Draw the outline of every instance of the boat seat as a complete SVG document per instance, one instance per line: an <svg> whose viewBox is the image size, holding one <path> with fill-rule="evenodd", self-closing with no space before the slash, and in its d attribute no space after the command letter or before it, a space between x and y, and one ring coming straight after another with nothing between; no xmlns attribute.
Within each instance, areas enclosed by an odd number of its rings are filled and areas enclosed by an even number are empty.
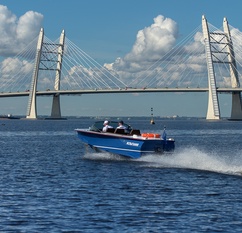
<svg viewBox="0 0 242 233"><path fill-rule="evenodd" d="M124 129L116 128L114 132L114 133L119 134L125 134L125 130Z"/></svg>
<svg viewBox="0 0 242 233"><path fill-rule="evenodd" d="M137 135L141 135L140 130L136 129L132 129L130 133L131 135L135 135L133 134Z"/></svg>
<svg viewBox="0 0 242 233"><path fill-rule="evenodd" d="M105 132L114 133L115 129L116 128L107 128L107 131Z"/></svg>

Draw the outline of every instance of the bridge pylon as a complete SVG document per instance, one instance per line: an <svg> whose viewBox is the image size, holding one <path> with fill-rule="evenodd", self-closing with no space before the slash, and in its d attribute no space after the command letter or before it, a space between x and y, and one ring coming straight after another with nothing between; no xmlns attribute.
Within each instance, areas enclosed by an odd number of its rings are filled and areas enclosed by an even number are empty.
<svg viewBox="0 0 242 233"><path fill-rule="evenodd" d="M234 53L232 40L229 28L227 19L225 18L224 17L223 26L224 32L227 36L226 37L228 46L227 47L229 64L231 81L232 88L236 88L240 87L240 84L238 75L236 62ZM241 92L232 92L232 103L231 116L231 120L242 120L242 105Z"/></svg>
<svg viewBox="0 0 242 233"><path fill-rule="evenodd" d="M202 16L202 26L204 39L206 54L207 65L208 75L208 89L209 87L208 96L208 106L206 119L209 120L219 120L220 118L220 111L218 97L216 83L215 74L214 70L212 54L211 45L211 39L208 27L207 21L205 17L206 16Z"/></svg>
<svg viewBox="0 0 242 233"><path fill-rule="evenodd" d="M55 82L54 89L56 90L60 90L60 79L61 75L62 61L64 49L65 34L64 29L61 34L58 49L58 53L57 64ZM60 98L60 96L61 95L57 94L53 96L52 109L51 114L51 118L61 118Z"/></svg>
<svg viewBox="0 0 242 233"><path fill-rule="evenodd" d="M209 32L207 21L205 17L206 16L202 16L202 24L203 32L206 54L208 74L208 85L209 89L208 96L208 106L207 115L206 119L211 120L215 120L220 119L220 111L217 90L214 68L214 63L224 63L225 57L229 66L230 73L231 83L232 88L239 88L240 86L235 57L232 40L227 20L225 17L223 21L223 26L224 32ZM232 101L231 120L242 120L242 105L241 92L237 91L232 91ZM223 55L223 60L217 55L218 53Z"/></svg>
<svg viewBox="0 0 242 233"><path fill-rule="evenodd" d="M60 88L60 79L61 75L62 61L64 49L65 34L63 29L61 34L60 39L58 44L50 43L44 43L44 30L45 29L41 28L39 35L37 46L35 61L34 69L32 79L30 90L29 99L27 110L26 118L31 119L37 119L36 97L37 85L39 73L39 69L40 70L56 71L55 80L54 89L59 92ZM60 101L60 95L56 93L53 97L51 116L51 118L61 118ZM55 69L51 68L54 61L57 65ZM48 57L47 54L51 54L52 54L51 58ZM49 61L50 65L47 65Z"/></svg>
<svg viewBox="0 0 242 233"><path fill-rule="evenodd" d="M32 77L32 80L30 88L29 99L27 109L26 118L31 119L35 119L37 118L36 101L36 93L39 70L39 68L41 57L42 49L44 34L44 30L45 29L41 28L39 35L37 46L35 61L34 69Z"/></svg>

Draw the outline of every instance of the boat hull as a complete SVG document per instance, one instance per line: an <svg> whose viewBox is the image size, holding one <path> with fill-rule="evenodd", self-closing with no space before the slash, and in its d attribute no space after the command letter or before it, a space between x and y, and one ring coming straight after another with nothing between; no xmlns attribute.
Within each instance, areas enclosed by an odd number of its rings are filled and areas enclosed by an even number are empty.
<svg viewBox="0 0 242 233"><path fill-rule="evenodd" d="M165 152L173 151L175 146L173 139L164 140L161 138L146 138L141 136L133 135L120 135L111 133L107 133L97 132L86 130L76 129L79 139L90 146L94 149L96 149L132 158L138 158L146 154L158 153L161 154Z"/></svg>

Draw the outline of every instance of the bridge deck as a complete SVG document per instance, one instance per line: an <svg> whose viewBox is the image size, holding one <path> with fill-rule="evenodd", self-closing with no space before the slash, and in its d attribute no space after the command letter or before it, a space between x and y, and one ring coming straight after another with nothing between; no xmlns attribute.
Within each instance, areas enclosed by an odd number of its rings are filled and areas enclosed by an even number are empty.
<svg viewBox="0 0 242 233"><path fill-rule="evenodd" d="M36 95L40 96L57 95L76 95L87 94L91 94L122 93L141 93L150 92L148 93L157 92L208 92L208 88L136 88L138 89L132 88L127 89L123 88L125 89L110 89L90 90L60 90L58 91L54 90L42 91L38 91L37 90ZM9 97L28 96L29 92L25 91L27 92L16 92L0 93L0 97ZM223 93L242 92L242 88L217 88L217 92Z"/></svg>

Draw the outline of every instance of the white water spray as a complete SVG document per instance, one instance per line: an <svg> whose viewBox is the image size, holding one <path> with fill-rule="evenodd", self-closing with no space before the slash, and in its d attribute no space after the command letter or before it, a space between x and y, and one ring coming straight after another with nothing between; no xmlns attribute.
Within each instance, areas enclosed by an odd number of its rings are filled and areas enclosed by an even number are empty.
<svg viewBox="0 0 242 233"><path fill-rule="evenodd" d="M222 173L227 174L242 175L242 151L239 152L233 155L228 156L211 153L203 152L195 148L187 148L175 154L164 156L152 155L148 155L143 157L138 160L140 161L147 162L149 166L159 167L180 168L192 169L208 171Z"/></svg>
<svg viewBox="0 0 242 233"><path fill-rule="evenodd" d="M158 168L173 168L190 169L207 171L235 175L242 175L242 151L239 151L235 154L227 156L219 154L203 152L195 148L187 148L179 152L174 152L173 154L163 155L147 155L142 157L138 159L129 159L121 156L108 153L87 153L84 155L84 159L114 161L142 162L142 166L146 166Z"/></svg>

